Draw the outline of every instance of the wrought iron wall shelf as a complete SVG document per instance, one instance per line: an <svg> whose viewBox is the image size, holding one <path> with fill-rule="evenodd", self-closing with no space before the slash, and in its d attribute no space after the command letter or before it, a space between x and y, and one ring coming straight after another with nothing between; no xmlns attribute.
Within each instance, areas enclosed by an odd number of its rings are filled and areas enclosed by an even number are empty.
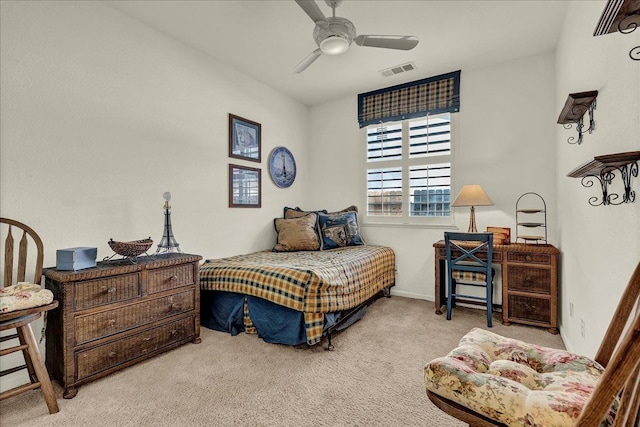
<svg viewBox="0 0 640 427"><path fill-rule="evenodd" d="M628 34L633 32L640 24L640 0L608 0L608 1L595 29L594 36L598 36L615 32L619 32L623 34ZM640 61L640 46L635 46L630 50L629 55L632 60Z"/></svg>
<svg viewBox="0 0 640 427"><path fill-rule="evenodd" d="M571 129L572 125L576 123L576 129L578 133L578 138L571 137L566 141L571 144L582 144L583 136L587 131L590 135L595 128L595 122L593 116L593 112L596 107L596 101L598 90L569 94L564 106L560 113L557 123L563 125L565 129ZM588 129L584 130L584 114L589 112L589 125Z"/></svg>
<svg viewBox="0 0 640 427"><path fill-rule="evenodd" d="M640 151L633 151L599 156L595 156L594 158L570 172L567 177L583 178L581 182L584 187L592 187L596 180L600 183L602 190L602 200L597 197L590 197L588 203L593 206L606 205L618 205L624 203L631 203L635 201L635 191L631 191L631 184L632 178L638 176L638 160L640 160ZM616 171L619 171L624 189L622 196L616 193L609 193L609 187L614 180Z"/></svg>

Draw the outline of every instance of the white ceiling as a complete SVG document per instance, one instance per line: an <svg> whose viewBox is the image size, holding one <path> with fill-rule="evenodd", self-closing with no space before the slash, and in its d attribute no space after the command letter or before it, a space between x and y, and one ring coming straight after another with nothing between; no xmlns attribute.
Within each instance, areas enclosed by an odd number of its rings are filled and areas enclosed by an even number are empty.
<svg viewBox="0 0 640 427"><path fill-rule="evenodd" d="M421 42L413 50L403 51L357 46L354 42L345 54L338 56L322 56L300 75L290 71L317 47L312 36L314 23L293 0L237 0L233 1L105 0L108 5L274 88L307 105L313 105L360 93L461 69L466 69L554 50L564 19L567 1L542 0L536 1L518 0L504 1L471 0L465 1L345 0L335 14L353 21L358 34L389 35L415 35ZM389 77L381 77L380 70L413 61L417 70ZM327 17L332 11L323 0L317 0L318 6Z"/></svg>

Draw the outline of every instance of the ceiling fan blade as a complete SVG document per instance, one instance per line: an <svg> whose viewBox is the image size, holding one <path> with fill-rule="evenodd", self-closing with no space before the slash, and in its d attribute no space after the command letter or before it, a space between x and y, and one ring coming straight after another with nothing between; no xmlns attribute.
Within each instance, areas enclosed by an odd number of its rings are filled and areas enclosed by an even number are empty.
<svg viewBox="0 0 640 427"><path fill-rule="evenodd" d="M325 21L326 19L324 15L318 6L315 0L295 0L296 2L306 13L314 22Z"/></svg>
<svg viewBox="0 0 640 427"><path fill-rule="evenodd" d="M418 44L419 40L416 36L393 36L389 35L385 36L379 35L359 35L354 40L358 46L385 48L389 49L408 50L412 49Z"/></svg>
<svg viewBox="0 0 640 427"><path fill-rule="evenodd" d="M310 54L303 60L293 69L293 73L295 74L300 73L310 66L316 59L322 55L322 51L318 48Z"/></svg>

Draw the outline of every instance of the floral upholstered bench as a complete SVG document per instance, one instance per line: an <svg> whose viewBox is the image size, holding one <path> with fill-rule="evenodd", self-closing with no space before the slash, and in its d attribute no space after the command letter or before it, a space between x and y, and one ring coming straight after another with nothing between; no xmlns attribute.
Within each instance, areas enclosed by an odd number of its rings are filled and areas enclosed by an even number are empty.
<svg viewBox="0 0 640 427"><path fill-rule="evenodd" d="M446 356L431 361L425 368L425 384L427 389L488 417L509 425L570 426L574 423L603 373L604 369L600 364L588 358L562 350L543 347L504 337L480 328L474 328L461 339L459 346ZM535 424L531 423L531 414L535 414Z"/></svg>

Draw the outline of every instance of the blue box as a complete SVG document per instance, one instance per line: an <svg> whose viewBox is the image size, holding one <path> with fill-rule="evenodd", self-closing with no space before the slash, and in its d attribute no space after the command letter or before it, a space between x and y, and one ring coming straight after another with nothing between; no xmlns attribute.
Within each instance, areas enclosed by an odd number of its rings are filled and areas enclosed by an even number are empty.
<svg viewBox="0 0 640 427"><path fill-rule="evenodd" d="M93 247L76 247L74 248L60 249L56 251L56 270L70 270L74 271L94 267L96 266L97 248Z"/></svg>

